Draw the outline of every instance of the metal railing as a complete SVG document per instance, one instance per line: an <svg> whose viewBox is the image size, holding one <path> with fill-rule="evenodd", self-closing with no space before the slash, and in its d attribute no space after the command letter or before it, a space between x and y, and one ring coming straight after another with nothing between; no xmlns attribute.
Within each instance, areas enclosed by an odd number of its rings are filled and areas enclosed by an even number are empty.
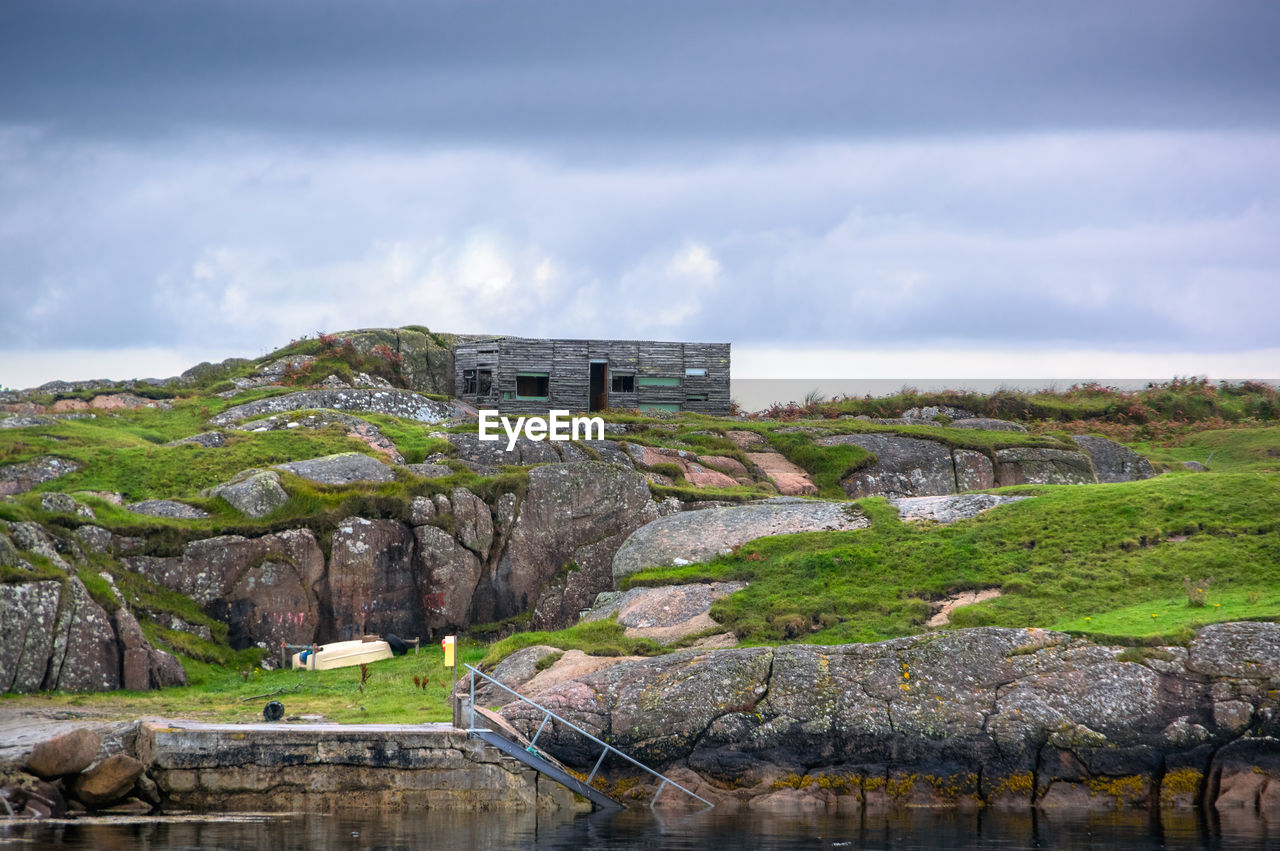
<svg viewBox="0 0 1280 851"><path fill-rule="evenodd" d="M598 738L571 722L477 669L469 664L464 665L472 674L469 684L470 696L469 712L470 716L468 733L478 730L475 723L475 677L478 676L497 686L521 701L544 713L543 720L527 748L536 752L536 742L550 720L553 719L570 728L603 748L601 753L585 783L589 786L607 755L612 752L662 781L650 804L652 808L668 783L711 808L715 806L712 803Z"/></svg>

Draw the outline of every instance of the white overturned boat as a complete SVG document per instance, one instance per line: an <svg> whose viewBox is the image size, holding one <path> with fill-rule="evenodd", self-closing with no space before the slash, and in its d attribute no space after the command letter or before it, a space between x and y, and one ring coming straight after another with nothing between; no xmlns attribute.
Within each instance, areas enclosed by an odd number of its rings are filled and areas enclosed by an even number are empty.
<svg viewBox="0 0 1280 851"><path fill-rule="evenodd" d="M309 649L293 654L290 667L297 669L324 670L352 666L392 658L393 654L389 643L384 640L362 640L358 639L321 645L314 651Z"/></svg>

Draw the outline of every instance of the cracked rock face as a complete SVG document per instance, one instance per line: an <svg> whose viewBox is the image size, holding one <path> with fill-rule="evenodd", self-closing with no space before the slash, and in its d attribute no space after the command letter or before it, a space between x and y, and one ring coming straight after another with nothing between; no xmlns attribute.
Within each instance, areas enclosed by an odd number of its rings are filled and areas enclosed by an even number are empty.
<svg viewBox="0 0 1280 851"><path fill-rule="evenodd" d="M545 691L538 701L625 751L663 766L694 769L719 795L744 800L778 791L770 782L784 772L811 777L866 802L935 803L965 798L975 803L1111 808L1199 798L1199 794L1252 807L1280 796L1280 759L1280 721L1280 625L1276 624L1222 624L1202 630L1189 653L1181 648L1157 648L1142 662L1119 661L1120 650L1041 630L977 628L868 644L825 647L805 645L679 653L622 663ZM596 756L573 731L558 728L540 739L554 755L580 766ZM541 715L512 704L503 713L521 730L541 723Z"/></svg>

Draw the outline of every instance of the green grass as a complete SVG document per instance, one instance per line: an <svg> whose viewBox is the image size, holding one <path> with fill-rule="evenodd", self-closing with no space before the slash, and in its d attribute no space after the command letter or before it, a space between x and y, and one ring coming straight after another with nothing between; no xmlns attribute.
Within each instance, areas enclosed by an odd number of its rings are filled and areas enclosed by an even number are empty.
<svg viewBox="0 0 1280 851"><path fill-rule="evenodd" d="M1232 422L1244 420L1274 421L1280 418L1280 394L1274 386L1253 382L1212 384L1201 378L1175 378L1168 382L1152 384L1142 390L1122 391L1097 384L1076 385L1062 391L1048 390L1028 393L1003 388L989 394L960 391L921 392L906 386L899 393L880 397L845 398L802 405L794 403L776 406L766 413L776 419L831 418L846 414L893 418L910 407L947 406L961 408L981 416L1020 421L1047 421L1066 422L1093 420L1111 423L1138 424L1160 421L1201 422L1218 419Z"/></svg>
<svg viewBox="0 0 1280 851"><path fill-rule="evenodd" d="M1206 606L1200 607L1190 606L1185 593L1167 596L1093 615L1077 617L1052 624L1053 629L1091 635L1157 639L1189 633L1207 624L1227 621L1274 620L1280 612L1280 587L1259 584L1255 588L1235 587L1219 592L1210 587Z"/></svg>
<svg viewBox="0 0 1280 851"><path fill-rule="evenodd" d="M288 715L317 714L339 723L420 723L450 720L452 715L448 700L451 679L438 643L423 646L419 653L368 664L369 677L361 689L360 667L320 671L264 670L247 662L243 667L210 664L190 659L184 661L190 685L149 692L112 692L87 695L45 694L35 697L0 697L0 712L5 705L37 702L41 706L90 706L112 718L133 719L142 716L176 717L217 722L261 721L263 707L270 700L281 700ZM459 661L475 665L484 654L486 649L463 640L459 649ZM425 689L414 684L413 677L428 681Z"/></svg>
<svg viewBox="0 0 1280 851"><path fill-rule="evenodd" d="M1244 429L1226 429L1206 431L1191 435L1168 446L1143 445L1139 448L1154 461L1176 466L1185 461L1197 461L1215 472L1257 472L1280 471L1280 426Z"/></svg>
<svg viewBox="0 0 1280 851"><path fill-rule="evenodd" d="M583 623L558 631L540 631L516 633L491 645L481 664L486 669L490 669L505 657L518 650L541 644L557 647L563 650L579 649L592 655L607 656L655 655L662 652L662 647L649 639L632 639L624 636L624 628L614 620L607 619Z"/></svg>
<svg viewBox="0 0 1280 851"><path fill-rule="evenodd" d="M951 626L1049 626L1183 594L1183 577L1214 577L1214 593L1280 586L1280 476L1249 473L1167 477L1115 485L1008 488L1038 496L950 526L920 526L898 522L895 510L878 497L858 502L874 521L870 529L851 532L824 532L760 539L740 547L735 553L704 564L645 571L628 578L626 587L728 579L749 581L748 589L716 602L711 614L748 644L795 640L825 643L879 640L921 632L933 601L959 591L1000 586L1005 596L954 612ZM1229 619L1231 609L1215 617L1210 608L1197 610L1202 621ZM1280 617L1280 604L1257 613ZM1186 542L1168 540L1186 534Z"/></svg>

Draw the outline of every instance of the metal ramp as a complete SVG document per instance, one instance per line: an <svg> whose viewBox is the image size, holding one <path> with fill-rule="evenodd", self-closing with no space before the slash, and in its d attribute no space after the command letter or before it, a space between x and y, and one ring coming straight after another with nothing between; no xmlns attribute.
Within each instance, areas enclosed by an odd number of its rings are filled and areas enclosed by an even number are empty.
<svg viewBox="0 0 1280 851"><path fill-rule="evenodd" d="M529 751L500 734L489 730L475 729L468 732L561 784L591 801L596 807L604 809L621 809L624 805L608 796L536 754Z"/></svg>
<svg viewBox="0 0 1280 851"><path fill-rule="evenodd" d="M591 783L607 755L612 753L659 779L661 784L649 807L654 805L666 787L671 785L711 808L713 804L677 783L592 735L581 728L468 664L466 668L472 675L469 682L470 693L468 734L481 739L588 799L597 807L608 809L623 808L623 804L595 789ZM475 703L475 677L480 677L510 694L518 700L544 713L543 721L532 739L524 746L522 736L512 729L514 737L477 725L477 716L494 716L485 710L477 710ZM602 747L600 755L585 782L574 776L552 759L539 753L536 746L538 739L552 719Z"/></svg>

